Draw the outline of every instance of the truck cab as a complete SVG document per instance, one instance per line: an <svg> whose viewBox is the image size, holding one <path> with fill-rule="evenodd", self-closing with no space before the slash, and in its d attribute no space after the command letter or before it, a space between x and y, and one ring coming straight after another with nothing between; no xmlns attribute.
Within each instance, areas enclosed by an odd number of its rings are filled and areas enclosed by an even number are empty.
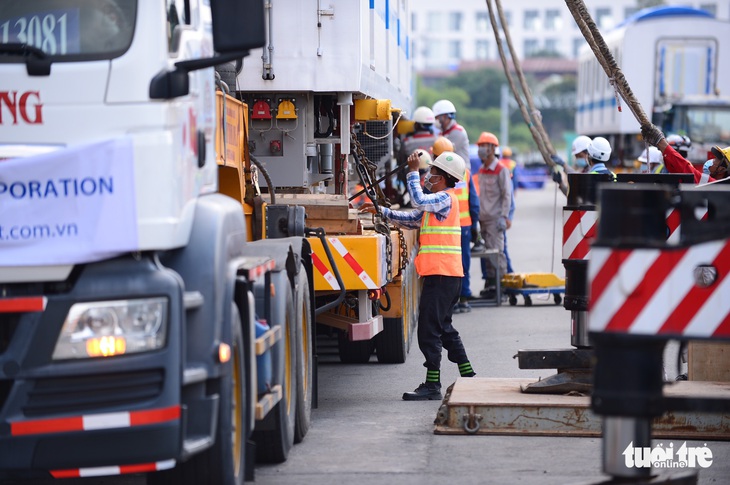
<svg viewBox="0 0 730 485"><path fill-rule="evenodd" d="M242 203L219 192L215 142L217 129L215 65L247 56L249 49L263 45L263 3L259 1L207 0L30 0L0 3L0 333L0 478L23 476L60 478L150 472L153 483L243 483L248 444L256 422L276 413L277 421L263 432L269 453L283 458L294 437L295 380L281 381L285 369L296 368L296 342L306 338L295 332L308 307L300 302L302 240L282 243L262 255L248 239ZM258 392L257 355L270 354L274 377ZM257 338L255 322L266 318L272 332Z"/></svg>

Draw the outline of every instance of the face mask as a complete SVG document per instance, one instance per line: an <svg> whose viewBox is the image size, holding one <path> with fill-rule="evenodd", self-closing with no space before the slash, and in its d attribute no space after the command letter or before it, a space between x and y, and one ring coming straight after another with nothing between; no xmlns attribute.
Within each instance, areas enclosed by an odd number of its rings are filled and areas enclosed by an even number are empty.
<svg viewBox="0 0 730 485"><path fill-rule="evenodd" d="M424 186L427 190L431 191L433 187L433 183L431 182L432 176L432 175L429 171L424 178Z"/></svg>
<svg viewBox="0 0 730 485"><path fill-rule="evenodd" d="M430 182L431 177L431 173L427 173L424 178L424 187L428 190L430 191L432 189L433 185L431 181Z"/></svg>
<svg viewBox="0 0 730 485"><path fill-rule="evenodd" d="M577 167L581 168L585 168L587 165L587 160L584 158L576 158L576 160L575 162Z"/></svg>
<svg viewBox="0 0 730 485"><path fill-rule="evenodd" d="M479 146L478 149L478 157L483 160L487 158L488 154L488 150L486 146Z"/></svg>
<svg viewBox="0 0 730 485"><path fill-rule="evenodd" d="M434 124L435 128L441 131L443 130L440 120L437 118L436 117Z"/></svg>
<svg viewBox="0 0 730 485"><path fill-rule="evenodd" d="M712 166L714 162L714 159L709 159L711 160L707 160L703 166L703 173L709 175L710 173L710 169Z"/></svg>

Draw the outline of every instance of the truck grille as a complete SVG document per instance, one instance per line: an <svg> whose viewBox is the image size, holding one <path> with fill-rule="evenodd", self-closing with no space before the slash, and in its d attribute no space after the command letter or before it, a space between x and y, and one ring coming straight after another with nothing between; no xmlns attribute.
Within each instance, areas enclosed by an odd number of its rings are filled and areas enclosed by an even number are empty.
<svg viewBox="0 0 730 485"><path fill-rule="evenodd" d="M0 313L0 354L3 354L7 349L19 324L20 318L21 315L16 313Z"/></svg>
<svg viewBox="0 0 730 485"><path fill-rule="evenodd" d="M10 392L12 385L12 381L8 380L4 380L0 379L0 414L2 414L2 410L6 400Z"/></svg>
<svg viewBox="0 0 730 485"><path fill-rule="evenodd" d="M71 413L79 413L90 410L98 411L108 408L129 405L153 399L159 396L163 389L164 373L162 369L133 372L88 376L38 379L29 393L27 403L23 409L25 416L32 417Z"/></svg>

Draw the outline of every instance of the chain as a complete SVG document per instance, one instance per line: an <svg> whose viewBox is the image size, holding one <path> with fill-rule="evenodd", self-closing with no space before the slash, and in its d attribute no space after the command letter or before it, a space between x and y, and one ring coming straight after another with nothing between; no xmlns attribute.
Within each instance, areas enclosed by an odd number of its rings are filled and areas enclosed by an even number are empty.
<svg viewBox="0 0 730 485"><path fill-rule="evenodd" d="M374 182L376 180L375 171L377 165L370 161L367 157L361 144L357 138L353 126L351 129L351 139L352 153L356 166L358 174L367 195L374 205L376 212L373 216L374 231L385 236L386 246L387 280L393 281L391 227L384 219L382 213L381 206L390 206L378 184Z"/></svg>
<svg viewBox="0 0 730 485"><path fill-rule="evenodd" d="M399 236L400 250L400 259L399 276L405 270L408 264L408 252L405 238L403 230L400 227L396 227Z"/></svg>

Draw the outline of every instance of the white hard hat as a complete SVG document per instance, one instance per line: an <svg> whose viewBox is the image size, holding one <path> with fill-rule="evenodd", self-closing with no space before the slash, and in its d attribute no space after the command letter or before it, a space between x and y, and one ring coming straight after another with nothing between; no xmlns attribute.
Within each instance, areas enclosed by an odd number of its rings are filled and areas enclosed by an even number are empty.
<svg viewBox="0 0 730 485"><path fill-rule="evenodd" d="M443 99L438 101L434 104L432 108L434 116L439 116L445 114L449 114L456 113L456 109L454 105L451 101Z"/></svg>
<svg viewBox="0 0 730 485"><path fill-rule="evenodd" d="M610 144L606 138L602 137L597 137L592 140L587 149L590 157L597 160L605 162L609 160L611 153L611 148Z"/></svg>
<svg viewBox="0 0 730 485"><path fill-rule="evenodd" d="M647 157L647 150L642 150L641 154L638 158L639 162L643 163L647 163L647 159L649 164L659 164L663 163L663 157L661 151L657 148L651 145L648 149L648 160Z"/></svg>
<svg viewBox="0 0 730 485"><path fill-rule="evenodd" d="M416 109L413 113L413 121L423 124L433 124L435 121L435 117L433 111L429 108L425 106L421 106Z"/></svg>
<svg viewBox="0 0 730 485"><path fill-rule="evenodd" d="M587 150L591 142L591 140L588 136L580 135L572 142L572 155L575 155L584 151Z"/></svg>
<svg viewBox="0 0 730 485"><path fill-rule="evenodd" d="M670 134L666 139L667 143L671 146L676 150L688 150L691 146L691 139L687 136L675 134Z"/></svg>
<svg viewBox="0 0 730 485"><path fill-rule="evenodd" d="M432 163L432 159L430 154L426 150L420 149L415 151L418 153L419 161L419 170L424 170L429 168Z"/></svg>
<svg viewBox="0 0 730 485"><path fill-rule="evenodd" d="M465 162L462 157L455 153L451 152L444 152L436 158L431 164L439 168L459 181L464 181L466 167Z"/></svg>

